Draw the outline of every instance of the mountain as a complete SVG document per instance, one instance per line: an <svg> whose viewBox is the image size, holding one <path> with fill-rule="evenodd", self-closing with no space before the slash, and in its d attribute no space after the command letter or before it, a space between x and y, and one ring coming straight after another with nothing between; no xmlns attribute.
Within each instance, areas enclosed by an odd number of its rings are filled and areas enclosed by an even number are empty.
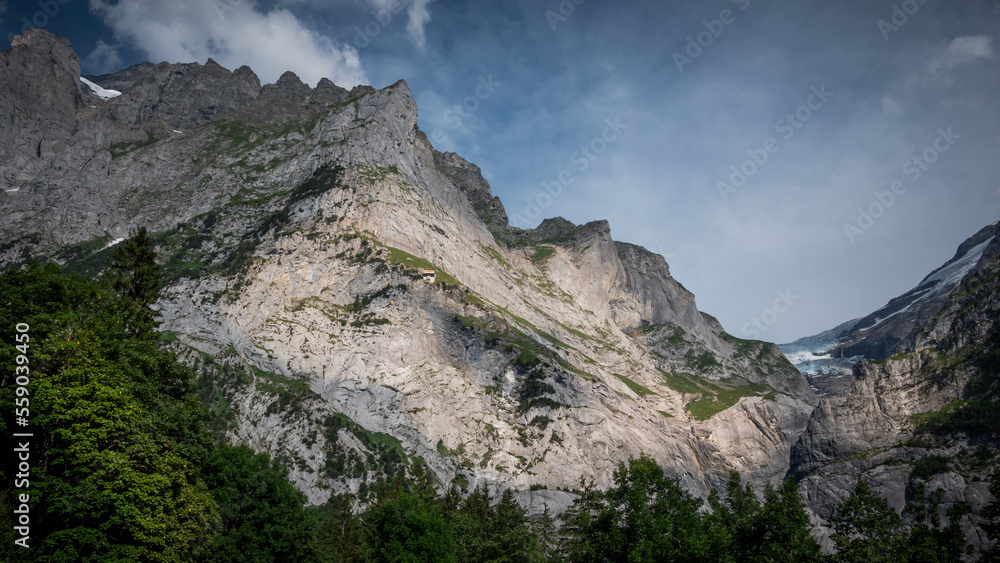
<svg viewBox="0 0 1000 563"><path fill-rule="evenodd" d="M821 395L834 391L843 391L850 382L851 367L860 360L885 360L895 355L912 353L932 338L927 327L933 324L935 316L960 288L962 282L977 266L1000 230L1000 221L983 228L960 245L954 257L928 275L913 289L889 301L885 306L862 318L851 320L823 333L779 346L785 354L802 372L806 373L814 387Z"/></svg>
<svg viewBox="0 0 1000 563"><path fill-rule="evenodd" d="M736 469L758 484L782 480L793 444L804 429L816 398L804 378L771 343L734 339L714 318L697 310L694 296L672 277L663 257L613 238L606 220L577 225L557 217L528 230L509 227L503 206L476 166L457 155L436 151L418 126L417 109L406 83L346 90L323 79L312 89L290 72L264 86L247 66L232 72L216 64L141 64L111 75L81 79L78 59L65 39L30 29L0 55L1 111L12 126L0 131L0 211L7 219L0 228L0 264L11 266L31 256L45 256L76 272L95 274L121 239L142 225L149 228L167 276L159 303L165 343L200 374L200 396L212 409L214 424L228 439L284 460L296 485L316 504L343 490L365 496L372 484L422 459L442 483L469 488L481 482L515 487L532 511L565 506L585 477L607 486L617 462L645 452L702 497Z"/></svg>
<svg viewBox="0 0 1000 563"><path fill-rule="evenodd" d="M872 481L897 511L917 485L943 489L945 507L964 499L978 511L986 502L985 472L996 461L999 284L1000 248L994 224L963 244L955 258L885 309L784 349L789 356L835 372L802 374L774 344L731 337L673 276L663 257L612 237L612 225L599 219L579 226L556 216L531 229L515 229L479 168L456 154L438 152L418 126L417 106L404 80L382 89L360 86L348 91L324 79L311 88L290 72L264 86L248 66L231 71L216 64L140 64L110 75L81 78L78 58L65 38L30 29L0 53L0 114L9 126L0 130L0 268L14 267L34 256L87 276L98 274L119 243L140 227L148 228L166 277L158 302L163 344L198 373L199 397L210 409L212 427L227 439L279 459L312 505L346 491L368 500L375 484L421 462L443 486L511 486L533 514L565 509L584 479L606 488L619 461L645 453L701 498L736 469L756 488L795 478L820 532L859 476ZM982 521L965 521L972 534Z"/></svg>
<svg viewBox="0 0 1000 563"><path fill-rule="evenodd" d="M993 223L963 242L953 258L926 277L918 286L872 314L816 336L781 346L789 357L814 371L808 376L822 396L806 428L792 450L790 473L801 480L801 491L819 519L828 519L858 477L873 483L898 511L919 484L943 491L942 510L964 501L976 508L984 505L987 493L983 477L994 467L1000 426L1000 323L997 316L1000 309L1000 239L996 238L999 223ZM982 521L974 514L963 526L978 545L975 527ZM851 375L842 376L846 365Z"/></svg>

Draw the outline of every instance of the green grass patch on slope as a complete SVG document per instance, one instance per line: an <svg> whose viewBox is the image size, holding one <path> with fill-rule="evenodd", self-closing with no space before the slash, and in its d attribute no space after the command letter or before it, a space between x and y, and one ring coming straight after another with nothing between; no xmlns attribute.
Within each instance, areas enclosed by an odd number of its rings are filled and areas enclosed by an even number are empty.
<svg viewBox="0 0 1000 563"><path fill-rule="evenodd" d="M128 153L153 144L157 142L159 139L153 136L152 132L146 131L147 137L145 140L133 141L128 141L117 143L108 147L113 159L115 159Z"/></svg>
<svg viewBox="0 0 1000 563"><path fill-rule="evenodd" d="M484 245L480 241L479 245L481 249L485 254L511 272L514 269L510 262L505 259L499 251L491 246Z"/></svg>
<svg viewBox="0 0 1000 563"><path fill-rule="evenodd" d="M115 246L107 247L108 243L111 242L111 237L106 234L89 241L74 244L56 253L55 260L64 264L61 269L65 273L74 273L90 277L94 277L106 267L115 250Z"/></svg>
<svg viewBox="0 0 1000 563"><path fill-rule="evenodd" d="M539 264L547 259L555 253L555 248L548 246L533 246L533 253L530 259L533 264Z"/></svg>
<svg viewBox="0 0 1000 563"><path fill-rule="evenodd" d="M989 399L982 398L964 401L957 398L940 410L912 415L910 419L918 431L940 435L958 432L976 435L1000 433L1000 403Z"/></svg>
<svg viewBox="0 0 1000 563"><path fill-rule="evenodd" d="M373 163L362 163L355 166L355 169L361 178L370 184L373 183L386 180L391 175L400 175L398 167L394 165L386 167Z"/></svg>
<svg viewBox="0 0 1000 563"><path fill-rule="evenodd" d="M695 419L701 421L707 420L716 414L725 410L735 405L741 398L746 397L758 396L760 394L756 390L750 387L737 387L719 391L717 394L694 401L688 403L685 408L691 415Z"/></svg>
<svg viewBox="0 0 1000 563"><path fill-rule="evenodd" d="M680 393L695 394L715 393L723 389L719 386L690 374L682 373L671 373L658 368L664 379L665 384L671 389Z"/></svg>
<svg viewBox="0 0 1000 563"><path fill-rule="evenodd" d="M445 283L450 285L461 286L461 282L440 268L423 258L418 257L408 253L400 249L386 245L378 241L373 241L373 243L388 250L390 262L410 267L417 270L422 269L434 269L436 272L436 281Z"/></svg>
<svg viewBox="0 0 1000 563"><path fill-rule="evenodd" d="M615 373L613 375L624 383L638 396L655 395L656 393L646 388L623 375Z"/></svg>

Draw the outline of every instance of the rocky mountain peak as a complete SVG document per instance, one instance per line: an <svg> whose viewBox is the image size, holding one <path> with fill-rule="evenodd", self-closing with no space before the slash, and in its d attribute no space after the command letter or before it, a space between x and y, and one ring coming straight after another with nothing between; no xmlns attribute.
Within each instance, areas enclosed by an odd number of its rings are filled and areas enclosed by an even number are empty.
<svg viewBox="0 0 1000 563"><path fill-rule="evenodd" d="M307 89L309 87L303 83L296 73L292 71L285 71L276 82L275 86L281 89L301 89L304 85Z"/></svg>
<svg viewBox="0 0 1000 563"><path fill-rule="evenodd" d="M537 230L548 238L550 237L558 240L557 244L570 247L580 247L600 241L605 242L611 242L611 226L607 220L595 220L576 227L570 222L560 217L544 221Z"/></svg>
<svg viewBox="0 0 1000 563"><path fill-rule="evenodd" d="M16 35L12 39L10 49L16 52L22 51L26 49L31 51L34 55L49 55L54 66L62 68L72 73L74 69L79 76L79 58L68 39L54 34L44 29L34 28L28 28L22 34Z"/></svg>
<svg viewBox="0 0 1000 563"><path fill-rule="evenodd" d="M5 107L0 108L6 114L16 109L23 112L24 116L11 116L27 120L39 114L52 119L65 118L67 122L62 129L71 128L75 118L75 112L82 103L85 93L78 79L80 75L80 60L67 39L42 29L30 28L23 33L15 36L9 49L5 51L4 65L0 69L3 84L7 85L17 78L26 79L28 83L10 89L10 95L5 96Z"/></svg>

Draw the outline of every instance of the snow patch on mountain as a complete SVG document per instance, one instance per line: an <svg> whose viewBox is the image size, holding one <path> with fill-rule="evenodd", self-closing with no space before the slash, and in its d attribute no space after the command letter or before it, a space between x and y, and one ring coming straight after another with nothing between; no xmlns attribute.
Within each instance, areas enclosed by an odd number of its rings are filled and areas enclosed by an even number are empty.
<svg viewBox="0 0 1000 563"><path fill-rule="evenodd" d="M80 76L80 80L87 86L99 97L105 100L114 98L121 95L121 91L105 89L98 85Z"/></svg>
<svg viewBox="0 0 1000 563"><path fill-rule="evenodd" d="M923 299L932 295L936 295L946 288L958 285L961 281L978 263L989 244L997 237L993 236L988 240L974 247L964 256L925 279L924 284L931 282L937 282L937 284L927 296L921 297Z"/></svg>
<svg viewBox="0 0 1000 563"><path fill-rule="evenodd" d="M124 238L118 238L113 240L104 246L103 249L106 249L116 245L124 241L126 239Z"/></svg>

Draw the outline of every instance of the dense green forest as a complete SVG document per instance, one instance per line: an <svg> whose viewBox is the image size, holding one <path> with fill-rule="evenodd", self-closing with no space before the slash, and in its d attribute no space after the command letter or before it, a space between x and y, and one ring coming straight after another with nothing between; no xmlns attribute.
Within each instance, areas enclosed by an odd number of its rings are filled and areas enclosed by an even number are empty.
<svg viewBox="0 0 1000 563"><path fill-rule="evenodd" d="M267 456L227 444L211 431L208 410L197 400L194 374L158 345L156 315L150 308L159 293L160 275L150 239L143 229L120 246L99 280L61 273L57 266L33 263L0 274L0 406L4 454L0 457L3 560L31 562L120 561L288 562L405 561L956 561L965 556L998 562L1000 553L972 554L960 527L972 508L959 502L939 517L940 496L917 485L910 490L909 525L861 480L833 518L835 555L822 556L794 482L767 489L761 499L734 472L723 491L713 491L707 503L691 494L646 455L619 464L612 488L599 492L592 483L581 483L577 500L567 513L530 520L512 492L480 486L469 492L439 489L427 468L415 463L405 477L378 484L374 502L362 508L351 495L335 496L321 507L305 507L305 496L289 483L287 470ZM994 471L990 487L993 501L981 515L994 542L1000 533L1000 472Z"/></svg>

